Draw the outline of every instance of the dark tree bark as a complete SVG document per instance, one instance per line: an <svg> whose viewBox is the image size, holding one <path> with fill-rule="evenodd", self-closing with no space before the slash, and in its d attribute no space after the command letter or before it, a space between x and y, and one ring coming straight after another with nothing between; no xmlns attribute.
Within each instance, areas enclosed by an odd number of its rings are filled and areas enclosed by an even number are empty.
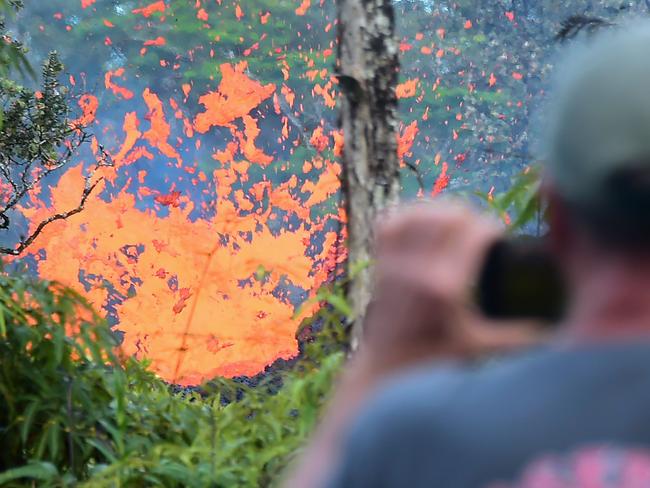
<svg viewBox="0 0 650 488"><path fill-rule="evenodd" d="M340 110L340 123L344 134L343 167L343 188L348 218L348 247L349 251L348 270L358 264L370 261L373 236L373 226L378 213L387 206L397 201L399 193L399 167L397 155L397 100L395 91L399 68L398 43L395 37L395 17L391 0L338 0L339 35L338 54L338 74L342 95ZM355 315L351 346L353 350L357 348L365 312L372 294L372 268L367 267L352 277L348 291L348 296Z"/></svg>

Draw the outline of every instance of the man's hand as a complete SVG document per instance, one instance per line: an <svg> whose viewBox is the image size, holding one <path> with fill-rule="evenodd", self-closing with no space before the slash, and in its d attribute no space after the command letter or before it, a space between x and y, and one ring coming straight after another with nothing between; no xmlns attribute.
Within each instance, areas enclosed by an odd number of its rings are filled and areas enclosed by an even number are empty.
<svg viewBox="0 0 650 488"><path fill-rule="evenodd" d="M438 203L426 202L404 208L384 217L377 227L376 242L376 290L365 324L365 335L361 355L373 364L369 367L387 372L430 359L465 359L527 345L536 339L535 328L519 323L513 325L489 323L478 314L474 307L472 289L489 248L503 233L502 226L490 218L458 203Z"/></svg>

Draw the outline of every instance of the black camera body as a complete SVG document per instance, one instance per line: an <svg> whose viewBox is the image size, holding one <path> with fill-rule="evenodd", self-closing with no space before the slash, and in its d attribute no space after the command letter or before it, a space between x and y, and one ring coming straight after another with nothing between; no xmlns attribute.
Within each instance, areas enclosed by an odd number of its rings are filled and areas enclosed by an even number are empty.
<svg viewBox="0 0 650 488"><path fill-rule="evenodd" d="M564 315L568 301L566 284L558 265L551 255L542 239L521 237L502 239L491 246L479 275L476 290L476 302L481 312L488 318L499 320L533 319L541 321L551 327L559 322Z"/></svg>

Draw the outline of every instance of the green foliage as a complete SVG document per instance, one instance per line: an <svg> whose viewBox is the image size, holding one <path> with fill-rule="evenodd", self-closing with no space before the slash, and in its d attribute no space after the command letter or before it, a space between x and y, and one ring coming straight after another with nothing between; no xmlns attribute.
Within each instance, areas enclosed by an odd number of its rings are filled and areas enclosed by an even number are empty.
<svg viewBox="0 0 650 488"><path fill-rule="evenodd" d="M4 124L0 132L0 161L3 166L32 164L36 162L45 167L66 164L59 157L59 149L67 139L74 134L74 128L71 127L66 96L67 89L60 86L58 79L64 67L55 53L51 53L42 70L42 88L37 92L24 87L7 78L0 78L0 101L4 109Z"/></svg>
<svg viewBox="0 0 650 488"><path fill-rule="evenodd" d="M25 55L26 51L22 44L16 40L6 36L5 31L5 19L13 14L23 6L22 0L0 0L0 36L4 37L3 42L0 42L0 76L7 76L11 70L18 70L20 73L33 75L33 71Z"/></svg>
<svg viewBox="0 0 650 488"><path fill-rule="evenodd" d="M111 400L120 386L121 376L110 366L117 364L108 344L114 344L107 327L96 325L100 322L81 297L55 283L38 282L4 275L0 277L0 391L3 407L0 413L0 428L3 433L3 449L0 453L0 465L8 467L20 467L35 462L49 462L70 475L80 474L95 455L94 443L106 442L108 434L101 422L109 413ZM79 330L74 339L66 335L66 326ZM42 475L44 465L28 465ZM22 472L14 471L14 477Z"/></svg>
<svg viewBox="0 0 650 488"><path fill-rule="evenodd" d="M9 246L0 246L0 254L19 255L30 245L46 225L56 220L64 219L82 210L86 200L97 184L92 182L92 174L86 176L84 190L80 198L78 207L51 216L36 225L29 236L24 236L13 222L14 217L22 218L16 208L27 203L32 195L40 191L43 183L50 183L54 177L70 164L80 148L90 138L82 119L73 119L68 90L59 80L64 68L56 52L50 52L42 66L42 75L38 89L32 89L16 79L15 73L35 75L25 55L26 50L20 42L8 36L5 24L6 16L23 7L21 0L0 0L0 46L0 184L3 194L0 206L0 230L12 232L12 239L20 232L18 241ZM108 165L108 157L100 146L101 153L96 166Z"/></svg>
<svg viewBox="0 0 650 488"><path fill-rule="evenodd" d="M0 279L0 432L3 442L0 460L0 484L4 486L69 486L107 487L122 486L269 486L274 484L312 429L333 380L343 361L340 343L343 334L340 315L326 308L323 315L304 327L320 324L318 339L305 342L303 357L284 372L269 373L256 387L225 379L214 380L199 391L172 392L171 387L146 370L146 365L130 359L118 360L115 340L109 328L92 310L82 297L58 284L28 279L23 276L3 274Z"/></svg>

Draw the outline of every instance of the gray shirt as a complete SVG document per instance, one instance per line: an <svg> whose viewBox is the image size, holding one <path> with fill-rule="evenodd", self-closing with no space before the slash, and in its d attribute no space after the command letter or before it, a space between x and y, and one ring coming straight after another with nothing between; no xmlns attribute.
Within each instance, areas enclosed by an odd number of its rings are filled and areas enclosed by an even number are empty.
<svg viewBox="0 0 650 488"><path fill-rule="evenodd" d="M573 349L543 349L476 368L446 366L425 368L396 379L379 391L349 433L339 465L327 486L331 488L434 487L485 487L499 481L512 481L534 460L546 454L568 452L584 446L605 444L650 447L650 342L633 344L591 345Z"/></svg>

